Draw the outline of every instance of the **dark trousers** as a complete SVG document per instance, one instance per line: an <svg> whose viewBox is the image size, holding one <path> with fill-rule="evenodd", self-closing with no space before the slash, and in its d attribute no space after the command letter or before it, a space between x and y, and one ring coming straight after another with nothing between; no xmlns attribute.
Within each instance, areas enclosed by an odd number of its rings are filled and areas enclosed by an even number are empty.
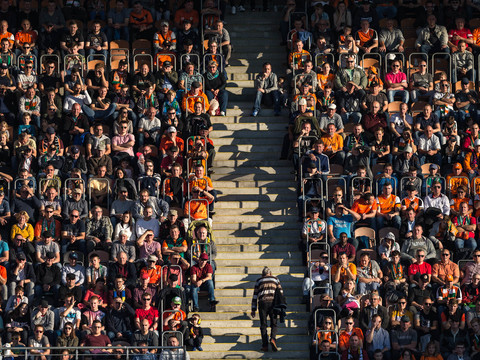
<svg viewBox="0 0 480 360"><path fill-rule="evenodd" d="M270 317L271 336L269 337L272 339L276 339L277 329L277 319L275 315L274 317L273 310L273 302L259 302L259 308L260 328L262 339L262 346L264 347L268 346L269 340L267 330L267 317Z"/></svg>

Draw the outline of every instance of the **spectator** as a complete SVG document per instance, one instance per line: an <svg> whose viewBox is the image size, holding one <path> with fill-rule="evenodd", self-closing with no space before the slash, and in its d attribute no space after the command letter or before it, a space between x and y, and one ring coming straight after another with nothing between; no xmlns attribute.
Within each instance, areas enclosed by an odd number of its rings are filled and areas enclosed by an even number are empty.
<svg viewBox="0 0 480 360"><path fill-rule="evenodd" d="M388 73L385 77L387 88L387 93L389 102L393 102L396 95L400 94L402 98L402 102L408 103L409 99L409 94L407 90L408 85L407 81L406 74L400 71L401 62L395 59L391 64L392 68L392 71Z"/></svg>
<svg viewBox="0 0 480 360"><path fill-rule="evenodd" d="M437 24L437 18L433 13L427 17L427 26L422 29L419 34L415 44L417 51L421 51L422 53L431 54L441 52L449 53L448 42L448 36L447 31L445 27ZM433 36L429 35L433 33Z"/></svg>

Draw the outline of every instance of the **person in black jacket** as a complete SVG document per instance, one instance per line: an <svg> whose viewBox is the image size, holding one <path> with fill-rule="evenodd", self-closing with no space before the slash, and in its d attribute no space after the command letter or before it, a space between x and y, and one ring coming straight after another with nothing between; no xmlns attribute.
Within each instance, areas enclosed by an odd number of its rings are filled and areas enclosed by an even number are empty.
<svg viewBox="0 0 480 360"><path fill-rule="evenodd" d="M365 333L370 326L371 325L372 317L376 314L380 316L382 320L382 328L388 329L389 321L388 311L385 307L381 305L380 297L377 291L373 291L369 300L369 305L364 308L360 313L360 327Z"/></svg>
<svg viewBox="0 0 480 360"><path fill-rule="evenodd" d="M60 287L61 279L61 275L60 268L54 264L55 254L56 253L48 251L46 255L46 261L43 263L38 265L36 269L36 275L37 281L35 285L35 296L39 298L46 295L57 297L58 291Z"/></svg>
<svg viewBox="0 0 480 360"><path fill-rule="evenodd" d="M127 255L123 252L119 252L117 261L111 264L108 269L108 274L107 281L109 288L113 287L115 279L119 274L124 276L126 280L124 285L132 290L136 284L137 278L137 274L136 269L134 264L128 261Z"/></svg>
<svg viewBox="0 0 480 360"><path fill-rule="evenodd" d="M111 341L117 341L121 340L125 341L132 342L134 323L133 321L135 314L135 310L127 303L123 301L121 297L117 297L113 299L111 306L108 310L106 317L106 326L107 334Z"/></svg>
<svg viewBox="0 0 480 360"><path fill-rule="evenodd" d="M208 69L204 75L205 83L205 93L210 103L210 114L214 115L219 106L220 110L220 115L225 117L228 103L228 93L225 88L226 86L226 80L223 74L218 70L218 63L214 60L208 61Z"/></svg>
<svg viewBox="0 0 480 360"><path fill-rule="evenodd" d="M26 261L26 256L23 252L16 255L16 263L11 265L10 273L8 275L8 284L9 296L15 295L15 289L17 285L23 286L25 291L25 297L26 295L31 303L34 295L34 289L36 278L35 272L32 264Z"/></svg>

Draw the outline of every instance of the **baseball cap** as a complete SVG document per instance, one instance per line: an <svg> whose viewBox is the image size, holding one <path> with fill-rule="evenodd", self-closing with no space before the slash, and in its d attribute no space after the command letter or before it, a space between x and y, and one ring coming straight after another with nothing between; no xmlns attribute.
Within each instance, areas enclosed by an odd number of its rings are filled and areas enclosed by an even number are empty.
<svg viewBox="0 0 480 360"><path fill-rule="evenodd" d="M153 261L157 262L158 261L158 257L152 254L153 255L149 255L147 261Z"/></svg>
<svg viewBox="0 0 480 360"><path fill-rule="evenodd" d="M439 167L437 164L432 164L428 167L431 169L437 169L438 171Z"/></svg>
<svg viewBox="0 0 480 360"><path fill-rule="evenodd" d="M405 145L404 152L413 152L413 148L409 145L407 145L406 147Z"/></svg>
<svg viewBox="0 0 480 360"><path fill-rule="evenodd" d="M319 209L316 207L312 207L311 212L314 213L319 213Z"/></svg>
<svg viewBox="0 0 480 360"><path fill-rule="evenodd" d="M79 148L76 146L72 146L71 149L70 149L73 154L75 154L79 153Z"/></svg>
<svg viewBox="0 0 480 360"><path fill-rule="evenodd" d="M206 253L202 253L200 256L200 259L203 260L208 260L209 257L208 256Z"/></svg>
<svg viewBox="0 0 480 360"><path fill-rule="evenodd" d="M72 252L69 254L69 258L72 259L78 259L78 254L74 252Z"/></svg>
<svg viewBox="0 0 480 360"><path fill-rule="evenodd" d="M307 105L306 99L303 98L299 100L298 105Z"/></svg>
<svg viewBox="0 0 480 360"><path fill-rule="evenodd" d="M49 134L55 134L55 129L53 127L49 127L46 129L46 133Z"/></svg>
<svg viewBox="0 0 480 360"><path fill-rule="evenodd" d="M178 296L177 296L173 298L172 303L175 304L181 305L182 303L181 298Z"/></svg>
<svg viewBox="0 0 480 360"><path fill-rule="evenodd" d="M44 299L44 300L41 301L39 306L43 308L48 308L49 306L48 301Z"/></svg>
<svg viewBox="0 0 480 360"><path fill-rule="evenodd" d="M77 193L82 194L82 190L79 188L75 188L73 191L73 193Z"/></svg>
<svg viewBox="0 0 480 360"><path fill-rule="evenodd" d="M126 187L122 186L123 187L119 187L118 191L121 192L128 192L128 189Z"/></svg>
<svg viewBox="0 0 480 360"><path fill-rule="evenodd" d="M404 315L401 317L401 321L403 322L407 322L406 323L410 322L410 318L406 315Z"/></svg>
<svg viewBox="0 0 480 360"><path fill-rule="evenodd" d="M150 277L148 273L144 272L143 274L142 272L141 278L144 279L149 279Z"/></svg>
<svg viewBox="0 0 480 360"><path fill-rule="evenodd" d="M26 260L26 256L25 253L21 252L17 255L17 259L22 260Z"/></svg>
<svg viewBox="0 0 480 360"><path fill-rule="evenodd" d="M170 209L168 214L174 216L178 216L178 211L174 209Z"/></svg>
<svg viewBox="0 0 480 360"><path fill-rule="evenodd" d="M386 234L384 238L386 239L390 239L395 241L395 235L391 232L390 232Z"/></svg>
<svg viewBox="0 0 480 360"><path fill-rule="evenodd" d="M461 164L460 163L456 163L453 165L453 169L458 169L462 170L463 168Z"/></svg>
<svg viewBox="0 0 480 360"><path fill-rule="evenodd" d="M461 83L464 84L469 84L469 79L465 77L463 79L462 77Z"/></svg>
<svg viewBox="0 0 480 360"><path fill-rule="evenodd" d="M172 66L171 62L167 60L168 61L164 61L163 64L164 67Z"/></svg>
<svg viewBox="0 0 480 360"><path fill-rule="evenodd" d="M174 126L170 126L167 130L167 133L172 133L177 132L176 128Z"/></svg>
<svg viewBox="0 0 480 360"><path fill-rule="evenodd" d="M337 107L336 104L333 103L329 105L328 108L329 109L334 109L334 111Z"/></svg>

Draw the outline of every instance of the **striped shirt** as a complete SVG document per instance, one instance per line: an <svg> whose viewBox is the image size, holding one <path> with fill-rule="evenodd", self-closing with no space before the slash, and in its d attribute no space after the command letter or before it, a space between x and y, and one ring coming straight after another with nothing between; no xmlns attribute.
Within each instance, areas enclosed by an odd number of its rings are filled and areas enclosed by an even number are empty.
<svg viewBox="0 0 480 360"><path fill-rule="evenodd" d="M283 293L280 282L277 277L271 276L266 276L258 279L255 285L254 292L252 300L252 311L257 311L257 302L273 302L275 294L277 287L279 288L282 293Z"/></svg>

